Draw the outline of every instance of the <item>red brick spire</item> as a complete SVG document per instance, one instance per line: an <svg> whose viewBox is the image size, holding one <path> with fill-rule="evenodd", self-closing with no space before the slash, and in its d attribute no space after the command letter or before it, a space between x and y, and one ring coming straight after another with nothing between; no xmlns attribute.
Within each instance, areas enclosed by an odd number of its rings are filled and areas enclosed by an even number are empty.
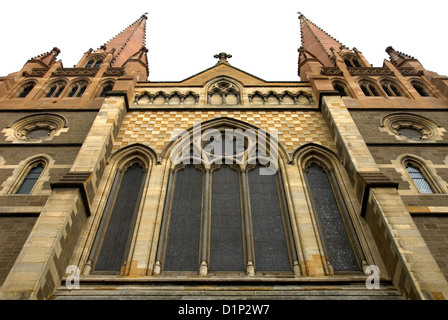
<svg viewBox="0 0 448 320"><path fill-rule="evenodd" d="M114 51L114 57L112 62L112 66L116 67L120 67L124 65L129 58L133 57L145 47L146 37L146 24L147 16L143 14L139 19L132 24L105 44L106 50L108 52ZM146 57L142 59L147 63Z"/></svg>
<svg viewBox="0 0 448 320"><path fill-rule="evenodd" d="M330 67L335 65L334 61L332 60L333 54L331 49L334 48L337 52L342 45L341 43L325 32L310 21L301 13L299 17L300 21L302 44L301 51L306 51L311 54L314 58L318 59L321 64L325 67Z"/></svg>

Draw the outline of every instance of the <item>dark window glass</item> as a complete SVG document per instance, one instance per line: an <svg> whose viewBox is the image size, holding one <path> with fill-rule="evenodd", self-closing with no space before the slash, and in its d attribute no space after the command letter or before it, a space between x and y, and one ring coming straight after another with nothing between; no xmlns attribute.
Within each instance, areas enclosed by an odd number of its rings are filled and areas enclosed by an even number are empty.
<svg viewBox="0 0 448 320"><path fill-rule="evenodd" d="M94 68L99 68L101 66L102 62L101 60L100 60L96 62L94 66Z"/></svg>
<svg viewBox="0 0 448 320"><path fill-rule="evenodd" d="M26 134L27 139L30 140L36 140L41 139L47 137L51 134L52 130L51 130L47 128L38 128L28 131Z"/></svg>
<svg viewBox="0 0 448 320"><path fill-rule="evenodd" d="M113 86L111 85L106 85L101 92L100 97L106 97L106 94L110 91L112 90Z"/></svg>
<svg viewBox="0 0 448 320"><path fill-rule="evenodd" d="M24 180L21 186L17 192L17 194L29 194L33 188L40 176L43 171L44 168L42 164L39 164L32 168L31 168Z"/></svg>
<svg viewBox="0 0 448 320"><path fill-rule="evenodd" d="M409 138L418 140L422 139L423 135L421 132L421 131L411 128L401 128L397 130L399 134Z"/></svg>
<svg viewBox="0 0 448 320"><path fill-rule="evenodd" d="M76 87L78 86L73 86L70 91L68 95L68 97L74 97L74 96L76 93L78 88Z"/></svg>
<svg viewBox="0 0 448 320"><path fill-rule="evenodd" d="M285 235L285 231L280 204L276 178L276 175L260 175L260 166L249 172L248 176L249 180L250 202L254 244L255 260L255 266L257 271L291 271Z"/></svg>
<svg viewBox="0 0 448 320"><path fill-rule="evenodd" d="M27 96L31 91L34 87L34 84L29 84L24 87L19 95L20 98L23 98Z"/></svg>
<svg viewBox="0 0 448 320"><path fill-rule="evenodd" d="M212 177L211 241L210 242L210 271L245 271L243 251L242 226L239 178L238 173L226 165L213 172Z"/></svg>
<svg viewBox="0 0 448 320"><path fill-rule="evenodd" d="M142 167L136 162L124 172L116 194L114 189L111 193L112 201L114 201L110 214L106 212L102 219L108 219L107 226L101 242L101 247L97 259L95 267L95 271L105 271L117 273L120 271L121 267L126 260L133 232L133 227L135 218L139 205L144 177L144 172Z"/></svg>
<svg viewBox="0 0 448 320"><path fill-rule="evenodd" d="M378 91L377 91L375 86L371 85L370 84L369 88L373 95L375 96L379 96L379 95Z"/></svg>
<svg viewBox="0 0 448 320"><path fill-rule="evenodd" d="M412 84L413 86L419 94L423 97L428 97L429 95L428 93L422 85L415 83Z"/></svg>
<svg viewBox="0 0 448 320"><path fill-rule="evenodd" d="M203 172L190 165L176 172L171 211L169 221L169 226L164 263L164 271L198 271L199 255L201 214L202 200Z"/></svg>
<svg viewBox="0 0 448 320"><path fill-rule="evenodd" d="M433 194L434 192L433 190L420 170L416 167L409 163L406 167L407 171L416 185L420 193L427 194Z"/></svg>
<svg viewBox="0 0 448 320"><path fill-rule="evenodd" d="M371 96L371 93L370 92L365 85L361 85L361 88L363 92L365 95L366 96Z"/></svg>
<svg viewBox="0 0 448 320"><path fill-rule="evenodd" d="M388 96L393 96L393 95L392 93L386 85L383 85L382 87L384 91L385 91Z"/></svg>
<svg viewBox="0 0 448 320"><path fill-rule="evenodd" d="M401 92L400 92L396 86L392 85L390 86L392 90L395 94L397 96L402 96Z"/></svg>
<svg viewBox="0 0 448 320"><path fill-rule="evenodd" d="M307 177L309 185L310 195L311 195L316 216L323 240L327 253L327 257L333 267L334 271L359 271L359 267L352 247L351 242L332 188L330 181L326 172L321 167L316 164L312 164L307 171Z"/></svg>
<svg viewBox="0 0 448 320"><path fill-rule="evenodd" d="M88 62L86 66L86 68L91 68L94 62L95 61L92 60L88 61Z"/></svg>
<svg viewBox="0 0 448 320"><path fill-rule="evenodd" d="M334 89L338 91L341 97L342 96L347 96L345 89L342 85L338 84L335 84L334 87Z"/></svg>
<svg viewBox="0 0 448 320"><path fill-rule="evenodd" d="M353 62L356 67L361 67L361 65L358 60L354 59Z"/></svg>

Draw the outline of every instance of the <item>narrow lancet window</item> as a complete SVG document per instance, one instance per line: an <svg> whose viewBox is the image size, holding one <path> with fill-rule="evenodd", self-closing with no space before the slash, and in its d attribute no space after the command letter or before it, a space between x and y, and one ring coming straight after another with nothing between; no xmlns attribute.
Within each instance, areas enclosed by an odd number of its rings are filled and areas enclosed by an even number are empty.
<svg viewBox="0 0 448 320"><path fill-rule="evenodd" d="M172 201L167 238L164 263L164 271L197 271L199 267L200 237L201 215L203 187L203 172L192 165L188 165L184 168L179 170L175 173L175 182L172 197Z"/></svg>
<svg viewBox="0 0 448 320"><path fill-rule="evenodd" d="M140 205L144 179L144 168L137 162L125 169L123 173L118 173L105 210L97 237L96 242L101 244L98 251L94 271L105 272L116 274L121 272L121 267L126 263L132 238L136 215Z"/></svg>
<svg viewBox="0 0 448 320"><path fill-rule="evenodd" d="M44 168L43 164L39 163L38 164L31 168L26 176L17 192L17 194L30 194L36 183L42 173Z"/></svg>
<svg viewBox="0 0 448 320"><path fill-rule="evenodd" d="M332 189L337 187L332 184L326 171L320 166L313 162L308 168L306 174L313 207L320 232L326 256L335 272L354 272L360 270L351 242L347 227L349 227L344 220L348 217L343 217L340 206L338 203L338 197Z"/></svg>
<svg viewBox="0 0 448 320"><path fill-rule="evenodd" d="M229 165L225 165L213 172L212 181L211 238L210 243L210 271L245 271L243 249L242 226L242 221L240 193L239 173L228 166Z"/></svg>
<svg viewBox="0 0 448 320"><path fill-rule="evenodd" d="M259 166L255 170L251 170L248 174L253 237L255 258L255 267L257 271L291 271L291 269L285 233L285 229L279 197L279 191L277 183L276 175L261 175Z"/></svg>

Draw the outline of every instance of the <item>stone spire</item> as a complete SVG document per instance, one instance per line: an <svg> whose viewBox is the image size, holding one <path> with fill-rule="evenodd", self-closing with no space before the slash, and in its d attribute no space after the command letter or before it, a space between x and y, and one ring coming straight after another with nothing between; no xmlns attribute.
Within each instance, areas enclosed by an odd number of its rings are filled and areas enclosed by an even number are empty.
<svg viewBox="0 0 448 320"><path fill-rule="evenodd" d="M333 58L332 48L338 51L342 45L342 44L331 36L318 27L309 20L302 14L300 14L299 19L300 19L301 35L302 43L300 51L303 53L308 53L308 55L316 59L325 67L330 67L335 65ZM299 58L303 59L307 57L307 54L302 54ZM299 65L304 61L299 61Z"/></svg>
<svg viewBox="0 0 448 320"><path fill-rule="evenodd" d="M142 61L143 62L147 63L146 52L146 23L147 17L145 13L139 19L113 38L102 47L108 52L113 52L114 56L111 65L115 67L122 67L126 63L129 58L139 56ZM144 53L145 57L138 54L142 52Z"/></svg>

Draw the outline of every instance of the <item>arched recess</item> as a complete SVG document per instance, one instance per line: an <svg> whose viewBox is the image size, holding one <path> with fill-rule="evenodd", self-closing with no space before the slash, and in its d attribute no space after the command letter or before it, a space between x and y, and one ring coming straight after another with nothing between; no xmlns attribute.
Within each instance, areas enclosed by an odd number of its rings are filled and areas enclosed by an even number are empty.
<svg viewBox="0 0 448 320"><path fill-rule="evenodd" d="M162 162L168 161L170 167L157 251L153 270L155 275L186 273L212 276L230 272L233 276L280 273L291 276L300 272L298 266L298 254L293 237L288 205L284 191L283 179L285 160L285 152L274 137L248 123L228 118L220 118L204 122L180 133L164 151L162 155ZM182 207L183 214L189 216L187 224L181 222L177 210ZM268 246L263 246L267 238L275 250L267 254ZM225 152L217 154L215 148L208 148L213 143L221 152L224 146ZM275 235L280 235L277 239L272 233L275 224L276 228ZM182 260L183 264L173 262ZM266 205L259 206L264 200ZM227 140L227 136L236 138ZM259 212L253 212L252 207ZM272 224L266 225L269 220Z"/></svg>
<svg viewBox="0 0 448 320"><path fill-rule="evenodd" d="M42 192L43 183L49 180L49 169L54 160L49 156L45 154L40 154L31 157L20 162L19 164L12 174L5 182L3 190L5 194L38 194Z"/></svg>
<svg viewBox="0 0 448 320"><path fill-rule="evenodd" d="M446 188L442 187L447 184L438 176L433 166L429 165L426 160L422 158L415 155L409 154L402 154L398 159L401 165L404 170L402 175L403 181L408 181L410 186L412 190L416 190L419 194L437 194L446 193Z"/></svg>
<svg viewBox="0 0 448 320"><path fill-rule="evenodd" d="M103 192L98 196L94 219L89 228L85 246L86 250L86 256L80 259L84 265L83 274L128 275L135 245L135 242L140 220L145 207L145 197L150 179L152 168L157 158L156 153L150 148L141 144L134 144L119 150L112 155L105 170L99 188Z"/></svg>
<svg viewBox="0 0 448 320"><path fill-rule="evenodd" d="M204 84L207 100L207 104L224 105L236 105L242 103L242 98L243 86L240 82L235 79L226 76L222 76L211 80L208 83Z"/></svg>
<svg viewBox="0 0 448 320"><path fill-rule="evenodd" d="M343 274L362 274L367 266L374 263L358 216L355 209L356 204L352 202L355 197L346 172L341 163L341 159L332 151L322 146L315 144L310 144L301 147L294 152L293 160L298 166L304 188L305 196L313 227L326 275Z"/></svg>

